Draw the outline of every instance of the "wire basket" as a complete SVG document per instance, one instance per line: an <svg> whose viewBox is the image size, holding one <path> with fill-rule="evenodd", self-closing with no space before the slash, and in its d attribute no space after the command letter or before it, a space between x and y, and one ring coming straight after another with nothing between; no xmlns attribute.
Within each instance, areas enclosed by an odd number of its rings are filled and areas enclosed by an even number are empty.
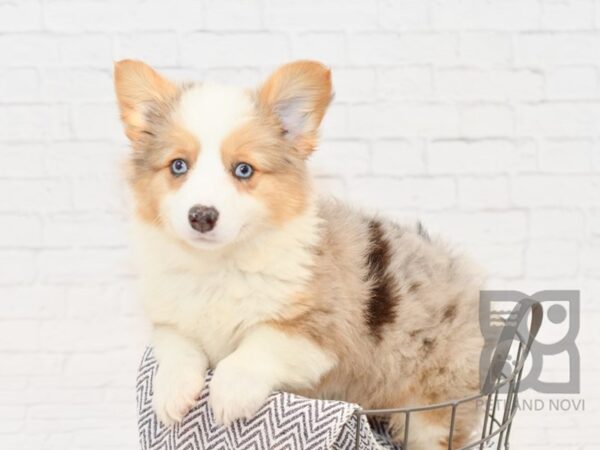
<svg viewBox="0 0 600 450"><path fill-rule="evenodd" d="M365 410L360 408L355 411L356 421L355 449L360 450L361 416L385 418L397 414L404 414L404 433L402 450L410 450L408 442L411 416L418 412L447 409L451 411L448 432L448 450L482 449L496 446L497 450L509 450L509 440L512 424L517 411L520 384L525 363L542 322L543 310L539 303L530 299L523 299L516 305L501 331L493 352L487 375L483 381L480 393L472 396L431 405L406 408L380 409ZM453 446L457 407L468 402L485 402L481 431L470 443L457 448ZM531 311L531 320L525 334L521 332L523 322ZM507 374L505 363L511 354L515 366ZM504 396L504 409L497 415L500 394Z"/></svg>

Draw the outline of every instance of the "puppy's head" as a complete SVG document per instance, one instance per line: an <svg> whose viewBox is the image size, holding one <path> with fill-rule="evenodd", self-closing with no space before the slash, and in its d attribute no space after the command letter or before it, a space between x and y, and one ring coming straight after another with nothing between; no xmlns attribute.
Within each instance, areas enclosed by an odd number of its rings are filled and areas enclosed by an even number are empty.
<svg viewBox="0 0 600 450"><path fill-rule="evenodd" d="M132 145L129 169L129 178L136 204L136 213L143 220L157 225L192 246L211 249L228 245L270 226L280 226L303 212L309 193L305 161L316 145L319 126L332 95L330 73L326 67L316 62L302 61L287 64L275 71L258 90L248 90L206 83L176 85L142 62L126 60L115 63L115 87L125 132Z"/></svg>

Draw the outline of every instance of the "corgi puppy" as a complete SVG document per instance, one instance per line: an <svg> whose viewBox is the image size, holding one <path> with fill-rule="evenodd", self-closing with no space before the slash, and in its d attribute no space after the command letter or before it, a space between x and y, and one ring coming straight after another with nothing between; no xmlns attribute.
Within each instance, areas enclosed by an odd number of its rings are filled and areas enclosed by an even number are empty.
<svg viewBox="0 0 600 450"><path fill-rule="evenodd" d="M214 419L222 425L253 416L273 390L285 390L308 396L356 402L366 409L425 405L475 394L479 389L479 358L483 342L478 324L478 304L482 278L469 261L418 227L405 227L381 218L364 215L334 201L320 199L313 189L305 161L316 148L319 126L333 95L330 71L319 62L299 61L281 66L257 89L244 89L205 82L182 84L173 83L142 62L124 59L115 65L115 88L125 132L132 145L127 174L135 204L134 241L144 307L153 325L152 343L159 366L154 382L154 410L164 424L178 423L195 404L209 368L215 369L209 388ZM415 450L448 447L450 410L418 413L411 416L408 447ZM463 444L478 421L476 408L467 404L458 407L453 445ZM393 436L402 440L404 416L392 417Z"/></svg>

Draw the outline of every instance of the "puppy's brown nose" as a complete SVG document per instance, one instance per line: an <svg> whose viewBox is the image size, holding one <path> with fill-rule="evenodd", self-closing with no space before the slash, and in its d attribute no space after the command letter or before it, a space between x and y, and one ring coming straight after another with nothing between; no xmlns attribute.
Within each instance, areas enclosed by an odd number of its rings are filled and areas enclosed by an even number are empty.
<svg viewBox="0 0 600 450"><path fill-rule="evenodd" d="M209 207L201 205L194 205L189 211L188 215L188 219L192 228L202 233L205 233L213 229L217 221L219 214L217 210L213 207Z"/></svg>

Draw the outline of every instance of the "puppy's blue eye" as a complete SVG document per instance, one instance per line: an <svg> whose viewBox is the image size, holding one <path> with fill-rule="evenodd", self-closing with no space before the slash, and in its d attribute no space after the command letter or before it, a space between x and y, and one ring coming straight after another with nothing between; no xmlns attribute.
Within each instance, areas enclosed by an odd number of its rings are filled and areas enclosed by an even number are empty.
<svg viewBox="0 0 600 450"><path fill-rule="evenodd" d="M246 179L250 178L253 174L254 170L252 166L246 163L241 162L236 165L234 169L234 174L237 178L242 179Z"/></svg>
<svg viewBox="0 0 600 450"><path fill-rule="evenodd" d="M170 170L171 169L172 174L176 176L180 176L184 174L188 171L188 167L186 161L182 159L176 159L171 162Z"/></svg>

